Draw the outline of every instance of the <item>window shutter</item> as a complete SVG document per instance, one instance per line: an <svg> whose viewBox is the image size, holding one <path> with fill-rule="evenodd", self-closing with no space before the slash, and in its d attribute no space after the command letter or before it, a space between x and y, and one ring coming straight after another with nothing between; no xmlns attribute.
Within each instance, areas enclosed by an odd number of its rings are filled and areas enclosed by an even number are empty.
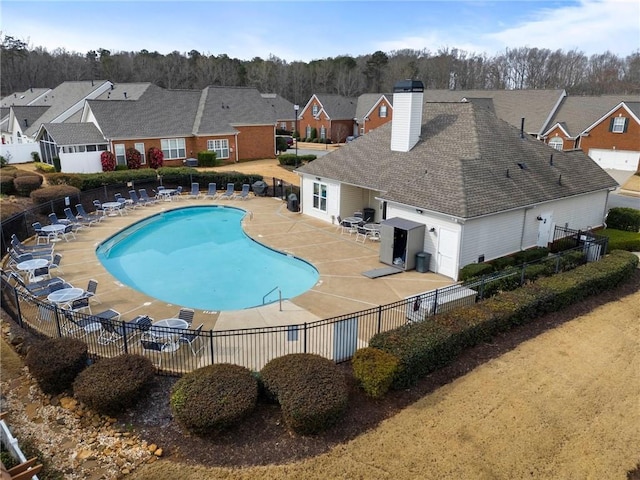
<svg viewBox="0 0 640 480"><path fill-rule="evenodd" d="M623 133L626 133L627 131L629 122L629 118L625 118L623 130Z"/></svg>
<svg viewBox="0 0 640 480"><path fill-rule="evenodd" d="M612 132L613 130L613 129L615 118L612 118L610 119L609 132Z"/></svg>

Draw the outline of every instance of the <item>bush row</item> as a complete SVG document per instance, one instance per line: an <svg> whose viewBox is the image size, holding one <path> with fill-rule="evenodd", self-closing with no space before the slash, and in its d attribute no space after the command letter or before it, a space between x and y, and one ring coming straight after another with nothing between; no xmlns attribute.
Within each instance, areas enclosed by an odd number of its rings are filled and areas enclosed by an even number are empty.
<svg viewBox="0 0 640 480"><path fill-rule="evenodd" d="M462 282L466 280L506 269L506 268L526 263L533 262L548 256L549 252L548 248L537 247L518 252L486 262L480 263L475 263L467 265L461 269L459 277Z"/></svg>
<svg viewBox="0 0 640 480"><path fill-rule="evenodd" d="M394 355L400 362L393 379L392 388L406 388L432 371L447 364L464 349L486 340L498 332L531 320L547 313L560 310L587 297L612 288L629 277L638 266L638 256L627 252L615 251L598 261L586 264L570 271L544 278L512 291L503 293L483 302L450 311L431 318L427 321L410 324L394 330L375 335L368 345Z"/></svg>
<svg viewBox="0 0 640 480"><path fill-rule="evenodd" d="M277 157L280 165L287 166L295 166L297 161L297 165L301 165L305 162L310 162L316 159L318 157L312 154L298 155L292 154L286 153L288 154L282 154Z"/></svg>
<svg viewBox="0 0 640 480"><path fill-rule="evenodd" d="M618 250L622 250L634 252L640 252L640 233L631 231L618 230L609 228L602 230L600 230L596 233L608 237L608 246L607 244L608 251Z"/></svg>
<svg viewBox="0 0 640 480"><path fill-rule="evenodd" d="M640 232L640 210L638 209L621 207L617 207L609 210L606 219L607 228L609 228L626 231L636 232Z"/></svg>
<svg viewBox="0 0 640 480"><path fill-rule="evenodd" d="M0 193L6 195L10 195L14 194L19 196L28 197L31 192L41 187L44 180L42 176L34 172L19 170L14 167L5 167L0 170Z"/></svg>
<svg viewBox="0 0 640 480"><path fill-rule="evenodd" d="M157 183L160 176L165 184L187 184L191 181L200 183L202 187L212 182L217 183L218 187L224 186L228 183L234 183L236 189L240 189L243 183L251 183L264 178L258 174L247 174L233 171L225 172L201 172L194 168L186 167L161 167L157 171L152 169L126 170L118 170L107 172L88 174L79 174L57 173L47 174L47 181L52 185L66 185L73 186L83 191L99 188L105 185L120 185L128 182L141 183Z"/></svg>

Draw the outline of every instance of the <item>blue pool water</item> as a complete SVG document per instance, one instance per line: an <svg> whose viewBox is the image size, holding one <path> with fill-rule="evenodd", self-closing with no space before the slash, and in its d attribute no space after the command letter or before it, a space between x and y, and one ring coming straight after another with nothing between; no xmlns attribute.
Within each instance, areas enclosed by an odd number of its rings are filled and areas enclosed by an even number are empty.
<svg viewBox="0 0 640 480"><path fill-rule="evenodd" d="M263 297L271 290L277 287L281 290L283 299L297 296L311 288L319 278L317 270L309 263L266 247L253 240L242 231L241 222L246 212L232 207L205 206L181 208L157 214L133 225L111 237L98 246L96 252L99 260L110 273L124 284L157 299L181 306L213 311L244 309L263 305ZM277 289L264 299L264 304L279 300Z"/></svg>

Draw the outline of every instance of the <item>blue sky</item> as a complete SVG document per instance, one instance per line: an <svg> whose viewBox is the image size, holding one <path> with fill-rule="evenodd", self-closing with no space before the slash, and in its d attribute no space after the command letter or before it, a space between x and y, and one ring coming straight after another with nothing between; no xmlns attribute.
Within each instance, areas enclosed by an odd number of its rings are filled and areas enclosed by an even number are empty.
<svg viewBox="0 0 640 480"><path fill-rule="evenodd" d="M640 4L639 0L519 1L354 1L151 1L60 1L2 0L0 7L0 32L26 42L31 47L42 47L51 52L58 48L81 53L104 48L112 52L149 50L162 53L198 51L203 54L228 56L245 60L273 55L288 62L313 60L347 54L355 56L381 51L389 52L406 48L436 52L440 49L457 48L472 53L494 55L508 48L529 47L570 50L576 49L588 55L609 51L624 57L640 49Z"/></svg>

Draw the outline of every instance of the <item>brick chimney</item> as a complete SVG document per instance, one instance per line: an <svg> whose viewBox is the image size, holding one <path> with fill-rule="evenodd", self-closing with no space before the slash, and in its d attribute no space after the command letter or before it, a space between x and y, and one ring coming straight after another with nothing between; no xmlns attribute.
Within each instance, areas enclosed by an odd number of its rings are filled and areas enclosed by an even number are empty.
<svg viewBox="0 0 640 480"><path fill-rule="evenodd" d="M421 129L424 85L420 80L401 80L394 85L393 94L393 114L392 123L391 146L392 151L408 152L414 147L419 140Z"/></svg>

